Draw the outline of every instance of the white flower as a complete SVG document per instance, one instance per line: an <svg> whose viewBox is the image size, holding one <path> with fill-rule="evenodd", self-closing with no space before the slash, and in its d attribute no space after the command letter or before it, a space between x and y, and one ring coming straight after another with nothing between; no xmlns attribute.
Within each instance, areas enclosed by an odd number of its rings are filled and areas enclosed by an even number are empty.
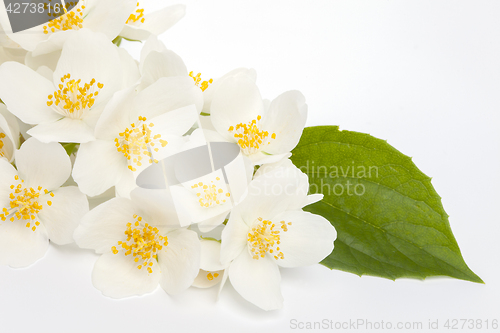
<svg viewBox="0 0 500 333"><path fill-rule="evenodd" d="M207 147L207 153L212 155L211 160L186 161L181 160L174 163L174 173L179 184L170 186L170 190L174 198L178 210L189 218L181 220L181 225L186 226L195 222L202 233L208 232L222 224L230 212L234 204L238 203L246 190L249 182L251 181L254 169L250 160L242 155L237 148L230 151L232 145L225 142L221 145L212 141L211 131L196 129L189 137L189 141L182 147L181 151L191 151L200 147ZM196 163L205 166L202 173L196 173L194 178L190 171L189 163ZM210 143L210 150L206 145Z"/></svg>
<svg viewBox="0 0 500 333"><path fill-rule="evenodd" d="M117 93L110 102L98 122L95 133L97 140L80 145L73 171L73 177L78 184L81 191L90 196L98 195L114 185L118 194L126 197L135 186L135 176L151 164L177 152L184 141L182 137L193 125L201 108L201 91L193 85L189 77L161 78L154 84L136 95L133 88Z"/></svg>
<svg viewBox="0 0 500 333"><path fill-rule="evenodd" d="M220 263L220 257L221 243L216 240L202 238L200 241L201 246L200 269L198 275L194 281L192 286L199 288L209 288L221 283L219 290L221 289L225 281L226 277L224 272L227 267Z"/></svg>
<svg viewBox="0 0 500 333"><path fill-rule="evenodd" d="M16 119L7 109L5 105L0 103L0 159L3 158L10 162L13 162L15 150L19 147L19 127Z"/></svg>
<svg viewBox="0 0 500 333"><path fill-rule="evenodd" d="M289 91L282 94L272 101L269 105L262 100L260 93L252 78L247 75L232 75L222 81L213 93L210 109L211 120L214 127L225 140L236 143L241 147L241 151L252 160L254 164L262 164L275 162L289 155L290 151L297 145L305 125L307 114L307 106L303 95L297 91Z"/></svg>
<svg viewBox="0 0 500 333"><path fill-rule="evenodd" d="M92 279L94 286L107 296L117 298L144 294L154 291L159 284L168 294L176 294L186 289L191 285L199 271L200 255L200 244L197 234L193 231L172 227L171 221L176 220L175 212L168 209L165 205L166 198L159 195L150 195L140 191L131 193L132 200L124 198L115 198L100 205L88 213L83 219L81 224L76 230L74 236L79 247L93 249L102 255L95 264L92 274Z"/></svg>
<svg viewBox="0 0 500 333"><path fill-rule="evenodd" d="M76 6L67 13L52 20L46 24L37 26L26 30L14 33L6 29L8 37L25 49L33 52L33 56L49 53L60 50L65 41L72 38L75 32L80 29L85 28L89 29L94 32L99 32L104 34L110 42L119 34L136 3L134 0L80 0ZM4 22L4 27L10 26Z"/></svg>
<svg viewBox="0 0 500 333"><path fill-rule="evenodd" d="M30 265L44 256L49 244L49 240L59 245L69 244L73 241L72 235L80 220L88 211L88 203L85 195L80 192L76 186L60 187L70 175L71 169L70 159L61 145L56 143L46 144L40 142L33 138L26 140L16 154L17 170L4 159L0 159L0 264L15 267L22 267Z"/></svg>
<svg viewBox="0 0 500 333"><path fill-rule="evenodd" d="M43 142L72 142L81 143L94 140L94 127L107 102L115 92L130 84L138 78L138 69L134 68L137 76L134 80L133 60L128 58L102 34L94 33L87 29L83 29L76 32L64 45L62 53L53 76L52 82L42 75L23 65L13 62L4 63L0 68L0 97L5 103L11 112L27 124L37 124L27 133Z"/></svg>
<svg viewBox="0 0 500 333"><path fill-rule="evenodd" d="M221 263L225 265L229 264L228 275L232 285L246 300L265 310L280 309L283 301L280 289L280 274L279 267L295 267L316 264L331 253L336 235L335 229L325 218L301 210L302 207L322 197L316 195L313 201L307 196L308 186L307 176L286 161L282 166L276 166L258 176L250 183L248 196L231 212L230 218L222 234Z"/></svg>
<svg viewBox="0 0 500 333"><path fill-rule="evenodd" d="M178 22L185 14L185 5L175 5L169 6L157 11L149 13L143 7L144 1L137 2L137 6L132 14L128 18L124 27L119 36L132 40L144 40L153 35L157 36L161 34ZM147 8L148 1L145 1L146 5L145 8Z"/></svg>

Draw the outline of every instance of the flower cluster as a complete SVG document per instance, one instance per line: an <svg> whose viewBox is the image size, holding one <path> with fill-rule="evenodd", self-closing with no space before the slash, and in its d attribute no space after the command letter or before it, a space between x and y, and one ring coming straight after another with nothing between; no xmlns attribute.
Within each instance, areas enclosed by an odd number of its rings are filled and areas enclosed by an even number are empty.
<svg viewBox="0 0 500 333"><path fill-rule="evenodd" d="M307 118L307 106L303 95L297 91L285 92L270 102L261 98L254 69L236 69L217 79L207 79L189 70L179 56L164 46L157 37L184 16L184 6L175 5L150 13L134 0L80 0L75 7L48 23L18 33L0 32L0 248L0 263L14 267L28 266L44 256L50 241L60 246L75 241L77 245L100 254L92 273L92 282L105 296L120 298L152 292L160 285L168 294L176 294L192 286L202 288L218 286L221 291L227 279L245 299L267 311L282 307L279 267L296 267L318 263L332 252L336 231L325 218L303 211L303 207L322 199L322 195L308 195L308 177L288 160L300 138ZM145 41L139 61L134 60L125 49L119 47L122 38Z"/></svg>

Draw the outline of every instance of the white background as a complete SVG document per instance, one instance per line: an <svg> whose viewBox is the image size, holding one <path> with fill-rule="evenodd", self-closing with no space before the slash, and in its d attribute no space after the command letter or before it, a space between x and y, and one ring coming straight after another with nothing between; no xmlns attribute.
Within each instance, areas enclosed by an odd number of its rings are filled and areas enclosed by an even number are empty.
<svg viewBox="0 0 500 333"><path fill-rule="evenodd" d="M386 140L400 151L412 157L419 168L433 179L433 183L450 218L450 223L468 266L485 281L485 285L446 278L437 278L420 281L404 279L395 282L375 277L363 277L318 266L282 270L282 291L286 302L280 311L264 312L243 300L229 284L223 291L219 302L215 302L216 290L190 289L178 296L171 297L158 288L154 294L117 301L103 297L91 284L90 275L96 255L72 246L51 246L46 257L27 269L16 270L0 266L0 332L145 332L151 330L166 332L281 332L291 331L290 321L294 319L301 322L327 320L346 322L362 319L376 323L421 322L425 331L429 321L439 320L440 332L446 332L442 325L449 319L500 319L500 249L499 204L500 137L498 125L500 81L500 1L348 1L236 0L198 1L181 1L187 5L187 16L161 37L167 47L183 57L189 69L203 74L203 78L216 78L237 67L251 67L257 70L262 96L272 99L286 90L297 89L305 94L309 107L308 125L339 125L344 129L368 133ZM139 44L126 46L136 56ZM158 0L157 8L170 2ZM468 332L489 332L484 328Z"/></svg>

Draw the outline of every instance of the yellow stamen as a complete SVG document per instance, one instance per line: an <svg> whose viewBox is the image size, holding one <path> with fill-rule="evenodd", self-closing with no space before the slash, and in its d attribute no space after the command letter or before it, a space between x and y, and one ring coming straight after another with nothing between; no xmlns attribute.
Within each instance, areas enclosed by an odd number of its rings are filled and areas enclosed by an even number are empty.
<svg viewBox="0 0 500 333"><path fill-rule="evenodd" d="M211 185L207 185L202 182L196 183L190 187L195 190L197 195L200 206L205 207L212 207L218 205L224 204L227 200L224 198L230 197L230 193L224 193L224 190L222 188L218 188L216 184L212 180L210 184ZM220 181L219 177L215 178Z"/></svg>
<svg viewBox="0 0 500 333"><path fill-rule="evenodd" d="M95 86L97 80L93 79L88 83L81 85L81 80L71 79L71 74L66 74L61 78L61 82L58 87L59 89L52 95L48 95L47 106L53 106L55 111L65 116L72 118L80 119L85 111L92 108L95 102L95 99L104 85L100 83L97 83L97 90Z"/></svg>
<svg viewBox="0 0 500 333"><path fill-rule="evenodd" d="M4 142L2 140L7 136L4 133L0 132L0 158L6 156L6 152L4 150Z"/></svg>
<svg viewBox="0 0 500 333"><path fill-rule="evenodd" d="M150 164L159 162L152 157L152 150L158 153L159 149L158 146L164 147L169 143L162 139L160 134L155 135L153 136L150 128L155 125L152 123L146 124L146 117L139 116L137 124L133 122L130 126L131 129L126 128L124 132L120 133L118 138L115 138L115 145L118 151L124 154L129 163L128 168L132 171L137 171L137 166L142 166L145 160Z"/></svg>
<svg viewBox="0 0 500 333"><path fill-rule="evenodd" d="M63 11L66 13L58 17L55 16L59 14L54 11L51 12L47 15L56 17L52 20L47 23L47 25L43 26L44 34L49 34L49 32L53 33L57 31L76 30L83 28L83 9L85 9L84 0L80 0L80 3L83 3L81 7L74 10L68 12L69 7L75 3L71 2L66 3L66 6L62 6ZM56 6L53 7L56 8Z"/></svg>
<svg viewBox="0 0 500 333"><path fill-rule="evenodd" d="M137 8L135 12L129 16L129 17L126 22L126 24L135 23L140 21L140 23L144 23L145 22L144 13L144 9L140 8ZM139 7L139 3L138 1L136 6Z"/></svg>
<svg viewBox="0 0 500 333"><path fill-rule="evenodd" d="M44 208L40 203L40 194L42 191L45 195L48 191L43 189L41 186L36 187L37 189L30 187L24 187L24 180L20 180L17 174L14 178L17 184L18 185L13 184L9 187L12 191L9 196L10 200L9 207L4 207L1 212L0 217L0 221L9 221L13 222L17 219L18 220L30 221L25 224L26 228L31 228L34 232L40 223L37 219L37 214ZM47 201L48 206L52 205L52 201ZM50 194L54 197L53 193Z"/></svg>
<svg viewBox="0 0 500 333"><path fill-rule="evenodd" d="M194 81L196 86L201 87L199 88L203 91L205 91L212 82L213 84L213 79L209 79L208 81L201 81L201 73L199 73L195 76L193 71L192 70L189 74L189 76L193 78Z"/></svg>
<svg viewBox="0 0 500 333"><path fill-rule="evenodd" d="M259 115L256 120L252 120L247 124L240 123L235 126L230 126L228 129L229 132L234 132L233 136L236 140L238 144L246 155L249 155L259 151L264 144L269 144L271 139L275 139L277 135L273 132L269 138L269 132L261 130L259 126L259 121L261 120L261 116Z"/></svg>
<svg viewBox="0 0 500 333"><path fill-rule="evenodd" d="M291 221L288 224L284 221L280 221L280 231L272 221L260 219L259 217L254 226L248 234L247 240L253 259L257 260L264 257L266 253L271 254L276 260L280 259L284 259L284 255L280 250L279 246L280 242L280 232L288 232L288 226L291 225Z"/></svg>
<svg viewBox="0 0 500 333"><path fill-rule="evenodd" d="M127 227L124 233L127 237L126 241L119 241L118 244L120 248L119 251L115 245L111 249L114 254L118 254L121 250L125 256L130 255L134 256L134 262L137 263L142 260L141 264L137 266L138 269L147 268L148 273L152 273L153 260L157 259L158 252L162 250L163 246L168 246L168 237L159 235L159 229L151 226L147 223L141 223L142 218L138 217L135 223L127 223ZM134 215L134 219L138 216Z"/></svg>

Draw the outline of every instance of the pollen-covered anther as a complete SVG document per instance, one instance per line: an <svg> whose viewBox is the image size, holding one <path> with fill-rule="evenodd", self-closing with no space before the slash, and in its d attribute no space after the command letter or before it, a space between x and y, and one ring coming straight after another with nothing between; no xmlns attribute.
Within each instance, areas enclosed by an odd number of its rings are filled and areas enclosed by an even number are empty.
<svg viewBox="0 0 500 333"><path fill-rule="evenodd" d="M25 222L25 226L35 231L40 224L36 215L44 208L41 202L43 196L50 193L50 197L55 197L53 193L39 186L35 188L29 187L30 188L24 186L24 180L20 180L17 174L14 178L15 182L10 187L11 192L9 196L10 201L8 207L3 207L0 216L0 221L5 221L9 220L11 222L22 220ZM52 201L46 201L49 206L52 205Z"/></svg>
<svg viewBox="0 0 500 333"><path fill-rule="evenodd" d="M193 71L192 70L189 74L190 77L193 78L195 85L201 89L203 91L205 91L209 86L209 85L213 83L213 79L209 79L208 81L202 81L201 77L201 73L199 73L195 75Z"/></svg>
<svg viewBox="0 0 500 333"><path fill-rule="evenodd" d="M217 273L213 273L213 275L210 271L207 275L207 279L211 281L215 278L216 278L220 275Z"/></svg>
<svg viewBox="0 0 500 333"><path fill-rule="evenodd" d="M47 25L43 26L43 30L44 34L53 33L57 31L76 30L83 28L83 11L86 7L83 5L75 10L73 10L68 12L69 7L73 4L68 2L65 7L60 5L56 3L52 9L52 14L50 10L48 15L56 17L47 23ZM66 13L56 18L61 8ZM81 3L84 3L84 0L81 0ZM50 8L50 4L48 8L46 9Z"/></svg>
<svg viewBox="0 0 500 333"><path fill-rule="evenodd" d="M111 247L111 251L115 254L122 252L125 256L132 255L135 263L138 263L137 269L146 269L148 273L152 273L153 260L157 259L158 252L162 250L164 246L168 246L168 238L159 234L159 229L143 222L141 216L134 215L135 223L127 223L127 227L124 233L126 237L126 241L118 241L118 246Z"/></svg>
<svg viewBox="0 0 500 333"><path fill-rule="evenodd" d="M168 143L167 141L162 139L160 134L153 134L151 128L155 126L152 122L148 123L146 117L139 116L137 123L131 123L130 128L126 128L124 132L120 133L118 138L115 138L115 145L118 151L124 154L129 163L128 168L132 171L137 171L137 167L141 167L146 160L149 164L158 163L158 160L154 159L152 155L152 151L156 152L160 151L158 147L165 147Z"/></svg>
<svg viewBox="0 0 500 333"><path fill-rule="evenodd" d="M280 244L280 236L281 232L287 232L289 227L292 223L290 222L280 221L278 228L276 224L269 220L265 220L259 217L249 233L247 240L253 259L257 260L264 257L266 253L271 254L276 260L280 259L284 259L284 255L279 246Z"/></svg>
<svg viewBox="0 0 500 333"><path fill-rule="evenodd" d="M246 154L251 154L256 152L260 150L265 144L269 144L271 139L275 139L277 134L273 133L270 136L268 131L265 131L260 128L259 122L261 119L260 115L256 117L258 118L251 121L247 124L240 123L235 126L230 126L228 131L232 133L238 144L241 148Z"/></svg>
<svg viewBox="0 0 500 333"><path fill-rule="evenodd" d="M7 136L5 134L0 132L0 157L5 157L4 147L4 143L2 139L3 139Z"/></svg>
<svg viewBox="0 0 500 333"><path fill-rule="evenodd" d="M95 104L95 99L98 95L100 90L104 87L104 84L96 82L94 78L88 83L82 84L81 79L76 80L71 78L71 74L67 74L60 78L61 82L58 86L59 89L52 94L48 96L47 106L55 108L56 112L60 113L71 118L75 118L80 119L82 116L84 111L90 109Z"/></svg>
<svg viewBox="0 0 500 333"><path fill-rule="evenodd" d="M225 193L223 189L218 187L212 180L209 184L205 184L201 181L191 186L191 188L195 190L196 194L199 199L199 204L203 207L211 207L223 204L227 201L225 200L230 197L230 192ZM216 177L216 181L220 181L220 177Z"/></svg>
<svg viewBox="0 0 500 333"><path fill-rule="evenodd" d="M138 7L134 13L130 15L126 22L126 24L134 23L138 22L143 23L145 22L144 11L144 9L143 8L139 8L139 3L138 1L136 6Z"/></svg>

